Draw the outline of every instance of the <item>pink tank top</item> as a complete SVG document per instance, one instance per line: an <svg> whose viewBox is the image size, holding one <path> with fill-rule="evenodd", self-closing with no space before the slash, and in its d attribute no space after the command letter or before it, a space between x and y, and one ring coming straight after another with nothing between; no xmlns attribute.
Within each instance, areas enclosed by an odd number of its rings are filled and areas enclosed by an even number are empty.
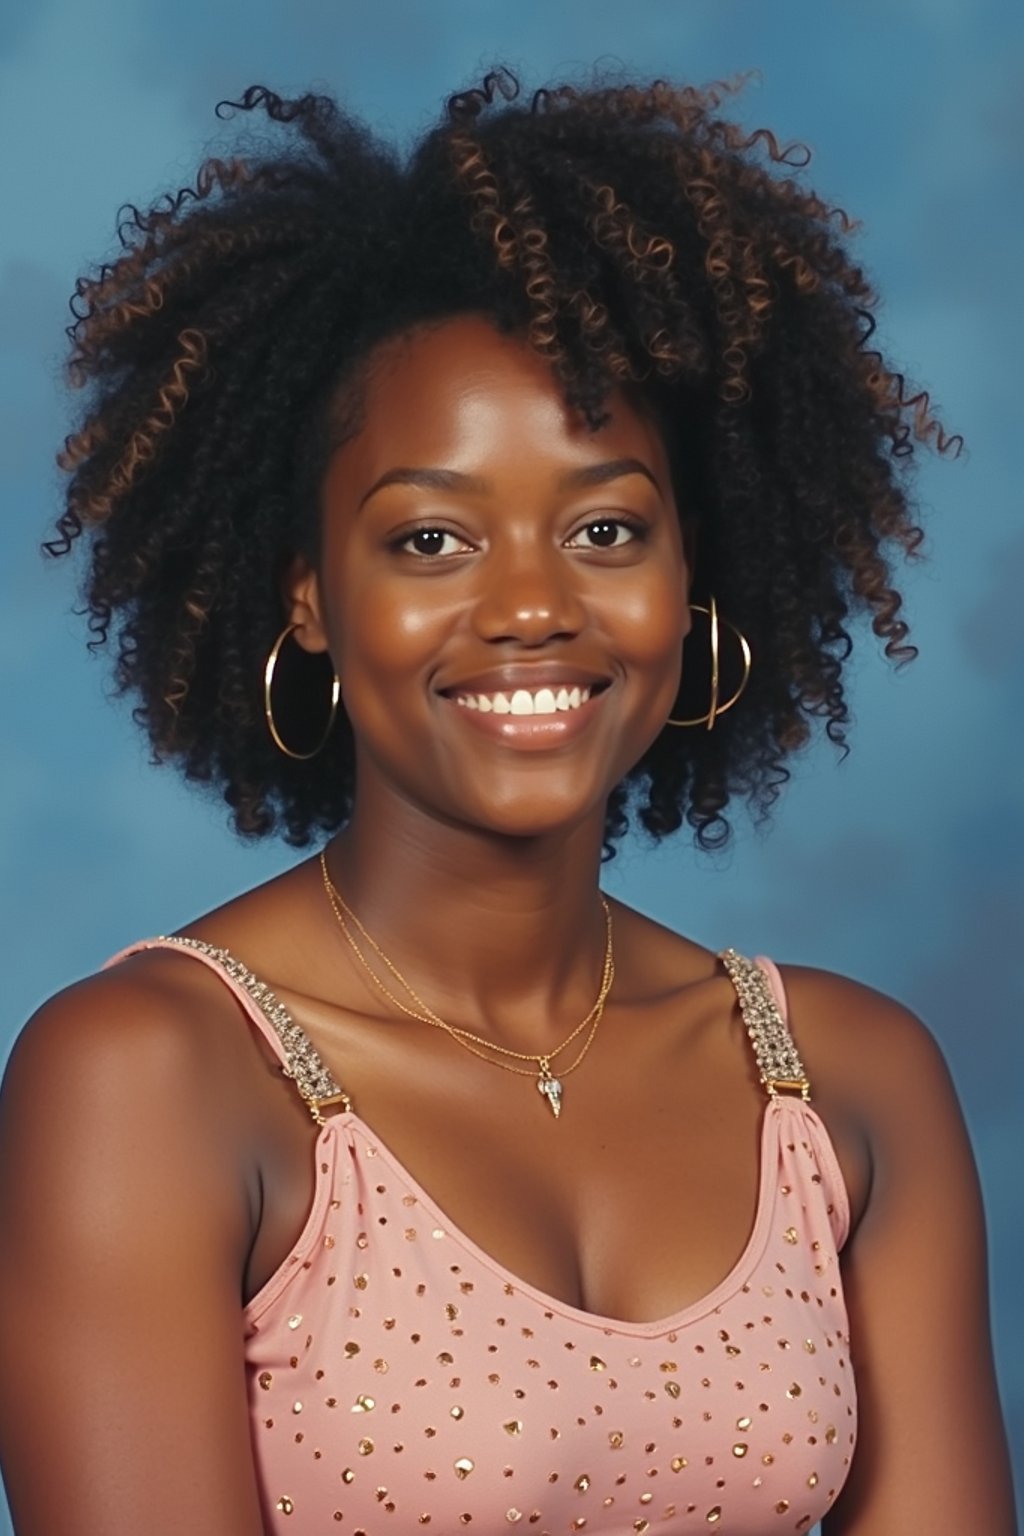
<svg viewBox="0 0 1024 1536"><path fill-rule="evenodd" d="M846 1478L856 1435L856 1403L837 1254L849 1230L846 1192L828 1134L806 1099L809 1086L786 1023L781 980L772 962L724 953L768 1095L762 1129L759 1197L753 1231L734 1268L709 1295L669 1317L639 1324L588 1313L545 1294L504 1269L463 1234L358 1115L305 1036L270 990L228 953L192 939L161 938L132 944L105 963L154 946L177 947L217 970L267 1041L318 1122L313 1203L295 1248L242 1312L254 1454L268 1536L297 1536L339 1528L353 1536L405 1535L421 1525L448 1536L466 1526L488 1536L515 1525L544 1534L726 1531L731 1536L807 1531L826 1513Z"/></svg>

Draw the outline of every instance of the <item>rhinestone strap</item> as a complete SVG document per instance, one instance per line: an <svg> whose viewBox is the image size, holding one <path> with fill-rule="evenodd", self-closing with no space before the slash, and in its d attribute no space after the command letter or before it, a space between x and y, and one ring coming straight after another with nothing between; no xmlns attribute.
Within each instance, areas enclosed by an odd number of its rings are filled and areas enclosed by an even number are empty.
<svg viewBox="0 0 1024 1536"><path fill-rule="evenodd" d="M771 1098L782 1092L798 1093L807 1102L810 1097L810 1084L790 1032L776 1004L767 975L755 962L739 955L734 949L727 949L719 955L735 987L747 1032L752 1044L763 1084Z"/></svg>
<svg viewBox="0 0 1024 1536"><path fill-rule="evenodd" d="M282 1073L293 1081L317 1125L325 1124L320 1106L330 1103L341 1103L346 1111L352 1109L349 1097L338 1085L311 1042L270 988L228 951L193 938L178 936L161 936L161 941L201 952L217 962L231 978L242 986L270 1022L281 1044L286 1060Z"/></svg>

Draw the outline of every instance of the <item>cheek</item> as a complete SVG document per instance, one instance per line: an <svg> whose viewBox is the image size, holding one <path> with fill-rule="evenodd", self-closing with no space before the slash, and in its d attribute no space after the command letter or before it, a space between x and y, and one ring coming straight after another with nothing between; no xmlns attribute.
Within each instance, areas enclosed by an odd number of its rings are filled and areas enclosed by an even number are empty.
<svg viewBox="0 0 1024 1536"><path fill-rule="evenodd" d="M359 627L361 643L369 655L379 658L382 665L404 669L427 657L436 649L438 637L446 631L446 612L432 605L410 601L407 597L393 598L385 591L370 590Z"/></svg>
<svg viewBox="0 0 1024 1536"><path fill-rule="evenodd" d="M658 735L678 696L682 678L684 641L690 625L684 582L677 568L660 569L649 583L621 591L614 617L616 644L628 680L631 675L634 685L630 690L633 702L629 759L623 771L639 757L638 744L646 748Z"/></svg>
<svg viewBox="0 0 1024 1536"><path fill-rule="evenodd" d="M650 666L667 664L671 669L680 666L683 642L688 628L687 611L683 591L675 573L659 573L648 583L634 587L624 584L615 604L613 633L618 636L625 660Z"/></svg>
<svg viewBox="0 0 1024 1536"><path fill-rule="evenodd" d="M370 578L348 592L339 604L335 632L338 637L340 670L358 672L365 669L393 678L415 678L436 659L439 647L449 628L456 604L444 600L444 595L426 589L435 585L430 582L399 582Z"/></svg>

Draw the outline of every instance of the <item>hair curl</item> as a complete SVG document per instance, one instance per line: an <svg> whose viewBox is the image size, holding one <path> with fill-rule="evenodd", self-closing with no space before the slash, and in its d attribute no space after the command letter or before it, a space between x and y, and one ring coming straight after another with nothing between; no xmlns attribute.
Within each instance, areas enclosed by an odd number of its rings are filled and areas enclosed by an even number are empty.
<svg viewBox="0 0 1024 1536"><path fill-rule="evenodd" d="M354 792L352 732L344 718L315 761L293 762L275 749L263 719L262 664L285 620L278 582L290 554L318 549L317 490L330 450L357 428L361 385L374 347L410 327L472 309L521 334L552 366L570 403L595 427L612 386L630 383L657 406L684 504L699 522L696 593L714 592L723 611L749 634L756 661L748 691L712 732L665 730L608 801L606 848L625 831L631 799L643 826L658 838L689 822L704 847L724 841L729 794L746 793L763 814L788 776L783 759L807 740L815 716L840 746L849 716L841 674L852 644L846 621L865 611L891 659L912 657L889 555L915 552L921 540L904 489L916 442L960 453L932 414L929 401L869 347L877 297L841 239L858 226L796 179L811 151L714 115L746 77L698 88L610 81L540 90L523 104L515 77L502 68L449 99L445 116L403 158L322 94L287 101L261 85L218 107L218 115L260 111L288 137L203 163L195 182L144 212L129 206L118 230L122 254L75 285L69 379L89 389L87 411L57 460L71 478L49 554L64 555L87 529L92 553L85 588L92 648L117 630L116 690L133 691L157 761L176 758L188 779L221 785L238 833L258 837L279 828L295 847L347 820Z"/></svg>

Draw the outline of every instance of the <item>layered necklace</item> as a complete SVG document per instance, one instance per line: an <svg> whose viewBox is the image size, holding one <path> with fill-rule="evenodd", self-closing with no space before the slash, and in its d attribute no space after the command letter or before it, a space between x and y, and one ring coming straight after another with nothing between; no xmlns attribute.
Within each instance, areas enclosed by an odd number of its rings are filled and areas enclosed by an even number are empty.
<svg viewBox="0 0 1024 1536"><path fill-rule="evenodd" d="M534 1078L537 1089L557 1120L561 1112L564 1079L581 1064L593 1042L614 977L612 918L610 906L604 896L600 896L606 924L606 943L601 982L596 1000L591 1009L559 1046L546 1053L520 1052L496 1043L465 1029L450 1024L435 1013L418 995L347 905L331 880L326 863L326 851L321 851L320 863L324 886L333 911L346 940L374 984L395 1007L408 1016L443 1030L460 1046L485 1061L506 1071ZM353 932L354 927L416 1006L410 1007L393 993L368 962ZM585 1032L584 1040L574 1059L557 1072L552 1063ZM514 1062L530 1062L532 1066L516 1066Z"/></svg>

